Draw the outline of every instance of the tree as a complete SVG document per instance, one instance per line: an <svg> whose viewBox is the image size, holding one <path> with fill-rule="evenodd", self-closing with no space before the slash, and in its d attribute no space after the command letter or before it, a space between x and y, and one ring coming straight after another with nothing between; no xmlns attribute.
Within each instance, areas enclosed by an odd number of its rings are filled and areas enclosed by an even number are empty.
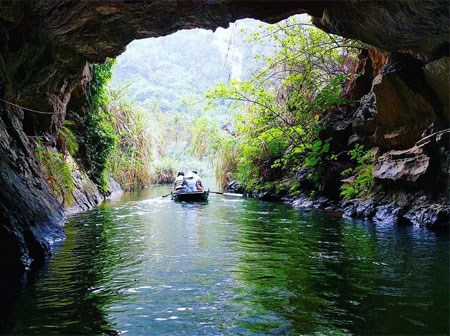
<svg viewBox="0 0 450 336"><path fill-rule="evenodd" d="M266 64L248 80L232 81L227 84L220 84L206 94L211 104L228 100L235 114L237 159L236 169L239 180L249 189L261 187L265 184L278 180L288 172L304 167L314 167L310 176L319 185L321 164L326 157L329 149L328 141L318 137L327 110L344 103L343 87L356 60L355 49L359 47L355 42L331 35L300 21L295 16L276 25L271 26L251 35L250 40L275 44L278 48L276 53L270 56L256 55ZM221 156L227 156L229 148L214 145L221 152Z"/></svg>

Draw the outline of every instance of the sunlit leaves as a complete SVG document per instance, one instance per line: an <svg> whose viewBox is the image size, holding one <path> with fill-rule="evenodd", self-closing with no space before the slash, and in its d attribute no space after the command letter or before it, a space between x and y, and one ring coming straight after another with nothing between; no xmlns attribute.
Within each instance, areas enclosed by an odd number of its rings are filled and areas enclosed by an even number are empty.
<svg viewBox="0 0 450 336"><path fill-rule="evenodd" d="M117 144L114 148L109 157L107 170L110 175L121 185L124 190L134 190L149 184L153 181L150 173L151 149L150 137L147 131L148 127L148 122L143 111L130 102L125 100L123 91L113 90L108 91L109 101L108 110L111 116L111 123L113 127L113 132L117 137Z"/></svg>
<svg viewBox="0 0 450 336"><path fill-rule="evenodd" d="M322 125L321 121L329 109L344 103L342 88L347 78L348 69L343 66L346 60L354 57L354 51L347 46L354 47L354 43L324 32L294 17L279 24L268 27L250 36L250 40L273 44L278 47L277 52L271 55L257 55L258 59L264 61L265 65L256 72L252 78L244 81L231 81L227 84L220 84L208 92L207 97L210 102L228 100L235 111L236 139L238 154L237 172L242 183L248 187L254 188L269 176L266 169L283 169L287 171L294 171L302 167L309 167L313 169L311 177L315 183L319 184L324 161L329 157L330 142L318 139Z"/></svg>
<svg viewBox="0 0 450 336"><path fill-rule="evenodd" d="M79 147L75 157L82 166L89 176L99 187L102 193L106 193L108 188L108 184L105 172L108 162L109 156L117 142L117 137L114 133L114 129L111 123L111 118L107 106L109 102L109 98L106 92L106 87L111 78L111 68L115 60L109 59L103 64L94 64L89 67L94 77L86 88L86 94L88 102L87 111L70 111L68 117L77 127L73 130L77 140Z"/></svg>

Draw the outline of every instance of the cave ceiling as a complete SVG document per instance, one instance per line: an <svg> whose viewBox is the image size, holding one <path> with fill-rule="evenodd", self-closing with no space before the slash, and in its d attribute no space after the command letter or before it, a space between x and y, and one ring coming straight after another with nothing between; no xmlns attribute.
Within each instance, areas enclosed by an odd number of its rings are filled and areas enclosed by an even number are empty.
<svg viewBox="0 0 450 336"><path fill-rule="evenodd" d="M124 0L84 1L49 0L13 1L0 1L0 81L4 83L3 96L20 104L44 110L64 111L74 87L88 80L85 69L86 62L103 62L105 58L119 55L130 41L140 38L163 36L181 29L227 27L229 23L244 18L253 18L272 23L295 14L308 13L313 17L314 24L324 30L343 36L360 40L368 44L387 51L407 52L425 57L432 57L448 49L449 39L449 18L448 1L433 0L427 1L247 1L221 0L177 0L131 1Z"/></svg>

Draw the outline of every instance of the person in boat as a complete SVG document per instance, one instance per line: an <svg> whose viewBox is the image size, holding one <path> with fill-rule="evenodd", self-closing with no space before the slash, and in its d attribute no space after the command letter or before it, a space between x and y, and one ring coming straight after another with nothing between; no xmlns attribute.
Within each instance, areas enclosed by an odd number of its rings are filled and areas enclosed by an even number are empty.
<svg viewBox="0 0 450 336"><path fill-rule="evenodd" d="M184 180L182 184L186 189L184 190L187 192L194 192L198 191L197 186L197 181L195 177L193 172L188 172L190 173L187 173Z"/></svg>
<svg viewBox="0 0 450 336"><path fill-rule="evenodd" d="M174 182L174 190L181 190L186 188L186 187L182 185L184 180L184 172L178 172L177 176Z"/></svg>
<svg viewBox="0 0 450 336"><path fill-rule="evenodd" d="M192 171L195 181L196 179L197 185L197 190L199 191L203 191L203 188L201 180L197 173L198 172L194 170Z"/></svg>

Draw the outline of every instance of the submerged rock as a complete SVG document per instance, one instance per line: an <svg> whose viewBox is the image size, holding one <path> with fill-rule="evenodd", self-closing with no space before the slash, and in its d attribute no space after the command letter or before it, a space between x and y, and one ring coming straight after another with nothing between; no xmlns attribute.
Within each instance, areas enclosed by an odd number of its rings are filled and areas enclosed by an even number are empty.
<svg viewBox="0 0 450 336"><path fill-rule="evenodd" d="M377 207L376 206L376 211L373 218L374 220L389 224L398 224L400 219L399 215L403 209L399 207L395 207L394 205L387 204L389 205L381 205Z"/></svg>
<svg viewBox="0 0 450 336"><path fill-rule="evenodd" d="M443 204L439 204L433 203L434 204L429 204L410 209L404 216L407 219L413 224L417 226L424 226L430 228L442 229L444 228L448 229L450 221L450 209L448 205Z"/></svg>
<svg viewBox="0 0 450 336"><path fill-rule="evenodd" d="M392 225L413 225L419 227L424 227L435 230L449 230L450 222L450 202L447 197L433 198L429 195L422 193L404 193L398 192L394 195L385 192L377 195L378 200L361 200L355 199L341 203L341 209L345 218L362 218Z"/></svg>
<svg viewBox="0 0 450 336"><path fill-rule="evenodd" d="M309 199L306 195L302 195L302 196L295 199L292 203L293 206L299 208L313 208L314 203L313 200Z"/></svg>

